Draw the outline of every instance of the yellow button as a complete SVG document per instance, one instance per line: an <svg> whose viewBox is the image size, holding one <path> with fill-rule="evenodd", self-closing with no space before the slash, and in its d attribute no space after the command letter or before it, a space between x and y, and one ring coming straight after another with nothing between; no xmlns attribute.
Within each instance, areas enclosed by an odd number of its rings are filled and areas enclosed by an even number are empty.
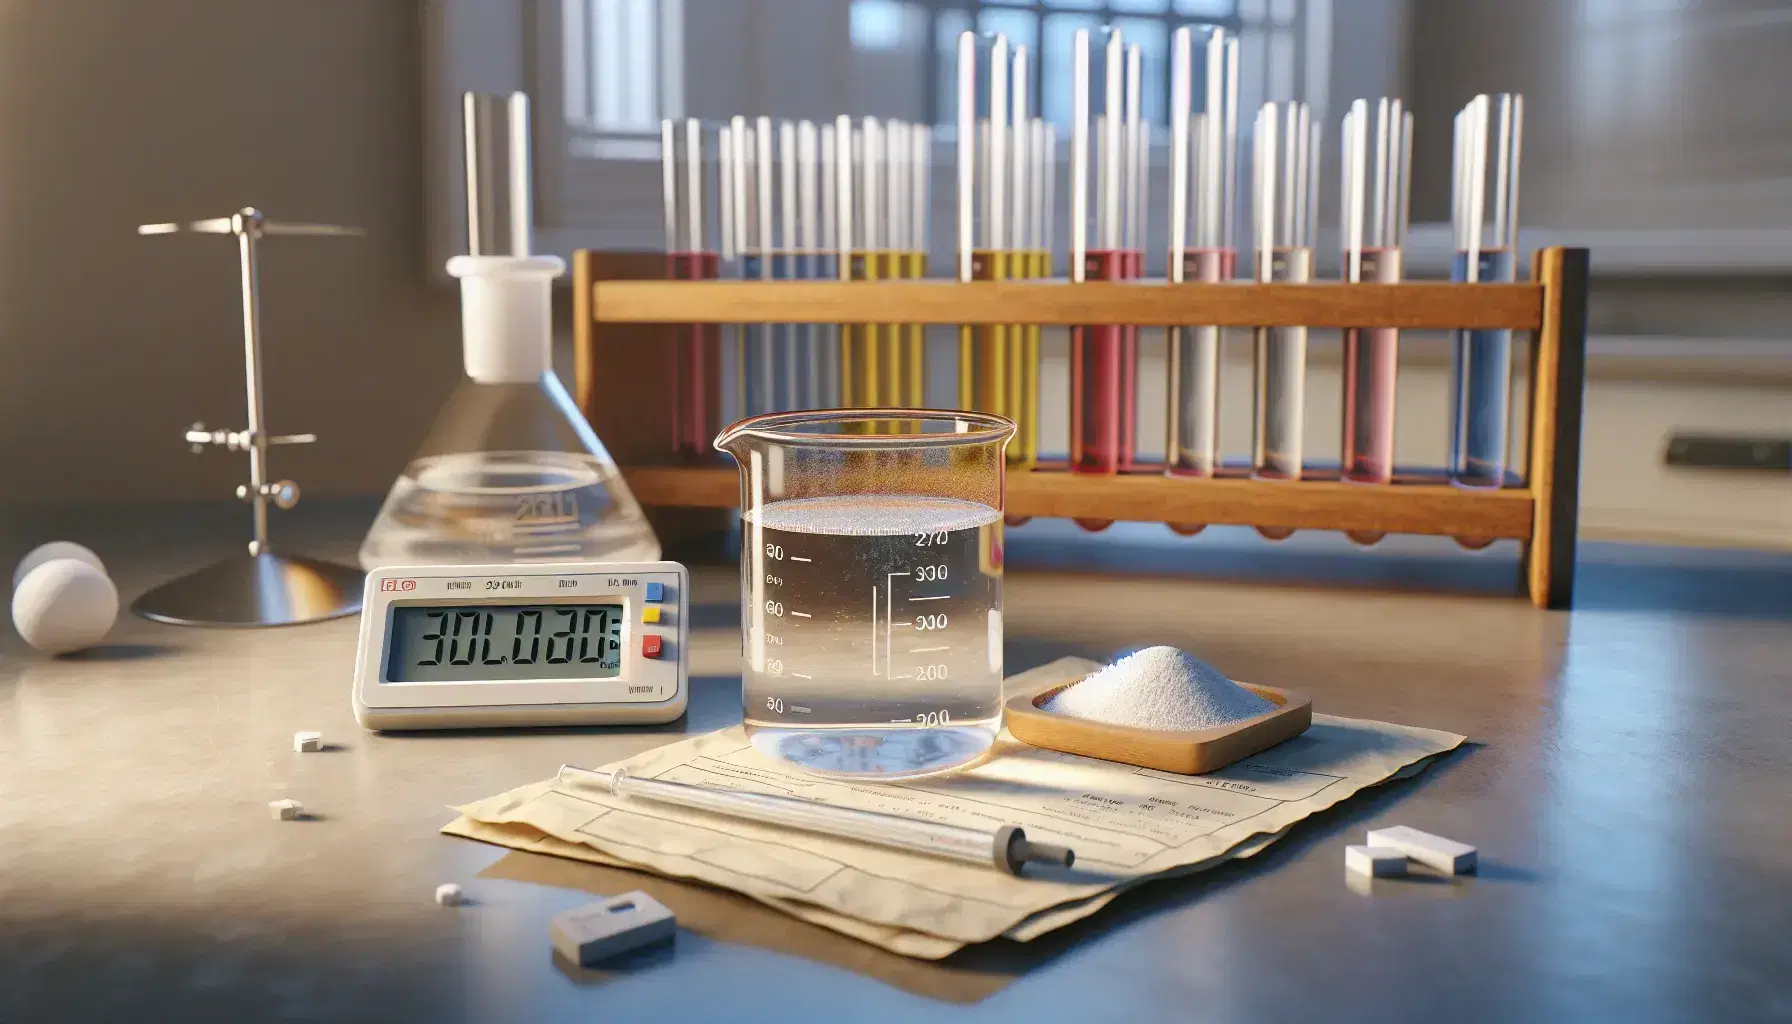
<svg viewBox="0 0 1792 1024"><path fill-rule="evenodd" d="M658 623L661 619L661 608L656 606L643 607L642 614L642 623Z"/></svg>

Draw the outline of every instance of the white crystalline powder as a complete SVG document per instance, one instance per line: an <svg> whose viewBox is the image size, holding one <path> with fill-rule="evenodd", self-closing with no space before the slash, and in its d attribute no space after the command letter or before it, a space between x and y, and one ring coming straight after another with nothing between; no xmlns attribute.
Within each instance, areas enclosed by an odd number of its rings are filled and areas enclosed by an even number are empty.
<svg viewBox="0 0 1792 1024"><path fill-rule="evenodd" d="M1182 651L1168 646L1155 646L1133 653L1060 691L1041 706L1043 710L1107 724L1163 730L1198 730L1229 724L1273 710L1276 705L1226 678L1216 669Z"/></svg>

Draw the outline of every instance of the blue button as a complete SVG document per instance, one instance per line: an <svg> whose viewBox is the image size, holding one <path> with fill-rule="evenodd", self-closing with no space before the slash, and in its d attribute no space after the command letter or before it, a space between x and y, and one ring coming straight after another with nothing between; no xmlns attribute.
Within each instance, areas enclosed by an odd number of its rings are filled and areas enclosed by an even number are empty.
<svg viewBox="0 0 1792 1024"><path fill-rule="evenodd" d="M645 600L648 602L661 602L664 598L664 583L655 581L657 582L649 582L645 584Z"/></svg>

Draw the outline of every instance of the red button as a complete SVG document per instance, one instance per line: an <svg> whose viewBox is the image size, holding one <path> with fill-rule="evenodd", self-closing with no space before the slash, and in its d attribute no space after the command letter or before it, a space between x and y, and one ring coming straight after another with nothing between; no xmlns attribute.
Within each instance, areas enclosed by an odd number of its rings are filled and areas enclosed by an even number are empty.
<svg viewBox="0 0 1792 1024"><path fill-rule="evenodd" d="M662 638L657 635L643 635L642 640L642 657L656 659L660 656L662 648Z"/></svg>

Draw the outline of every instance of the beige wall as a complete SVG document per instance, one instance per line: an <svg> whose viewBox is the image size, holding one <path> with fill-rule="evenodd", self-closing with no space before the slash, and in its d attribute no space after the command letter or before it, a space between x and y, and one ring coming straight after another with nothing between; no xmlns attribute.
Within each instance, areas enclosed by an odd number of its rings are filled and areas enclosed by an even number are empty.
<svg viewBox="0 0 1792 1024"><path fill-rule="evenodd" d="M383 492L419 442L458 372L458 314L454 293L424 284L421 268L421 36L414 0L5 0L0 5L0 412L0 503L109 498L193 499L227 496L247 472L242 455L189 455L178 435L193 420L236 428L244 425L236 256L230 239L211 237L137 238L138 222L215 216L252 203L277 217L357 224L368 230L366 239L276 239L266 246L263 272L269 426L276 432L316 431L320 444L280 450L273 467L314 495Z"/></svg>

